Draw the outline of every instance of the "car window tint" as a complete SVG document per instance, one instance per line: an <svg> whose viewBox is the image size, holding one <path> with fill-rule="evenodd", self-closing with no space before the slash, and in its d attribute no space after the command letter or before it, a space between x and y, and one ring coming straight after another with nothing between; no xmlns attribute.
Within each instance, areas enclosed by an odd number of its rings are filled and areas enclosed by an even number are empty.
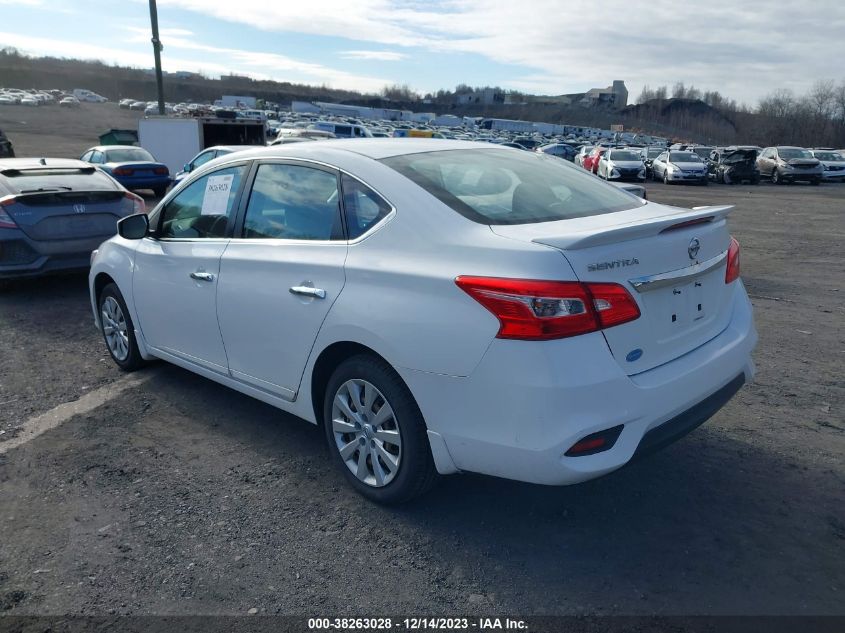
<svg viewBox="0 0 845 633"><path fill-rule="evenodd" d="M342 178L343 201L346 218L347 232L349 239L355 239L367 231L390 213L392 207L371 189L356 179L344 174Z"/></svg>
<svg viewBox="0 0 845 633"><path fill-rule="evenodd" d="M608 187L584 171L556 158L540 153L476 149L439 151L403 155L382 159L383 163L397 171L468 219L488 225L535 223L598 215L632 208L637 205L630 195L614 187Z"/></svg>
<svg viewBox="0 0 845 633"><path fill-rule="evenodd" d="M264 164L258 168L248 202L242 235L246 238L259 239L275 238L280 239L315 240L343 239L340 216L336 174L318 169L296 165L274 164Z"/></svg>
<svg viewBox="0 0 845 633"><path fill-rule="evenodd" d="M194 159L192 166L195 169L204 164L208 162L214 158L214 151L209 151L201 154Z"/></svg>
<svg viewBox="0 0 845 633"><path fill-rule="evenodd" d="M193 182L172 199L163 210L161 220L161 237L185 239L200 238L217 238L226 236L229 223L233 215L234 205L240 183L246 169L246 166L235 166L213 172Z"/></svg>

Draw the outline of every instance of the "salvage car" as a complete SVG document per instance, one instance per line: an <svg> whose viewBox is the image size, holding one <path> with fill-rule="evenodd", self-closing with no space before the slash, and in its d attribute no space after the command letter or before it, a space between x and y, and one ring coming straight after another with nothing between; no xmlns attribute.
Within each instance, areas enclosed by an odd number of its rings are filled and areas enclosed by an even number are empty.
<svg viewBox="0 0 845 633"><path fill-rule="evenodd" d="M820 161L823 171L822 178L826 181L832 181L845 182L845 156L842 152L838 152L830 149L813 149L809 151L816 159Z"/></svg>
<svg viewBox="0 0 845 633"><path fill-rule="evenodd" d="M382 504L405 501L427 490L438 475L466 471L543 484L571 484L603 475L688 433L722 407L755 372L750 355L756 341L751 306L739 276L739 246L727 229L729 206L680 209L644 201L556 158L482 143L426 139L373 139L304 143L246 151L213 160L190 175L149 214L122 219L118 234L93 254L89 283L94 320L116 365L134 371L152 358L165 360L322 426L332 459L355 491Z"/></svg>
<svg viewBox="0 0 845 633"><path fill-rule="evenodd" d="M691 151L681 150L667 150L654 159L652 165L652 177L655 181L662 180L666 185L681 182L689 182L708 185L707 167L697 154Z"/></svg>
<svg viewBox="0 0 845 633"><path fill-rule="evenodd" d="M666 148L660 147L651 146L640 148L641 156L645 165L647 178L652 178L652 166L653 160L663 152Z"/></svg>
<svg viewBox="0 0 845 633"><path fill-rule="evenodd" d="M144 213L145 205L140 197L127 191L111 178L87 163L75 160L51 158L0 159L0 279L20 278L54 272L88 268L90 253L102 242L115 234L117 221L131 214Z"/></svg>
<svg viewBox="0 0 845 633"><path fill-rule="evenodd" d="M645 164L639 151L628 148L610 148L599 159L596 173L601 179L623 181L625 180L645 181Z"/></svg>
<svg viewBox="0 0 845 633"><path fill-rule="evenodd" d="M589 154L582 161L582 167L596 175L598 168L598 164L603 154L607 151L606 147L597 146L592 149Z"/></svg>
<svg viewBox="0 0 845 633"><path fill-rule="evenodd" d="M746 181L753 185L758 185L760 181L760 172L757 165L758 148L749 146L732 146L727 148L713 150L707 163L709 180L724 184L737 184Z"/></svg>
<svg viewBox="0 0 845 633"><path fill-rule="evenodd" d="M761 176L770 178L773 184L790 184L801 181L810 183L814 185L819 185L822 179L823 171L820 161L811 154L807 149L791 146L766 147L758 156L757 163Z"/></svg>
<svg viewBox="0 0 845 633"><path fill-rule="evenodd" d="M584 145L577 149L577 153L575 155L573 160L574 164L580 167L583 167L584 160L588 157L593 150L594 146L590 145Z"/></svg>
<svg viewBox="0 0 845 633"><path fill-rule="evenodd" d="M152 190L155 196L160 197L164 195L171 181L169 170L165 164L157 161L148 151L140 147L129 145L107 145L90 148L79 159L97 166L112 177L129 190Z"/></svg>

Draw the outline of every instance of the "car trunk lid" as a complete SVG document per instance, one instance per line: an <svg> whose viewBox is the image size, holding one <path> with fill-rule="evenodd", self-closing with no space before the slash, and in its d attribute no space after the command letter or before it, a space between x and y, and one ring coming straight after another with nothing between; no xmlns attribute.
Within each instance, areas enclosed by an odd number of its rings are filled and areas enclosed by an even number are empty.
<svg viewBox="0 0 845 633"><path fill-rule="evenodd" d="M133 212L133 202L125 196L125 191L114 190L110 191L52 191L33 193L23 193L6 199L2 202L4 210L27 236L35 240L59 240L101 236L105 238L115 234L117 220Z"/></svg>
<svg viewBox="0 0 845 633"><path fill-rule="evenodd" d="M639 306L641 314L640 319L602 330L614 357L627 374L633 375L666 363L698 347L723 331L730 320L732 285L725 284L726 255L730 240L726 218L732 206L702 207L684 210L649 204L634 210L564 221L506 226L490 226L493 232L506 237L530 241L560 250L581 282L609 282L621 284L629 291Z"/></svg>

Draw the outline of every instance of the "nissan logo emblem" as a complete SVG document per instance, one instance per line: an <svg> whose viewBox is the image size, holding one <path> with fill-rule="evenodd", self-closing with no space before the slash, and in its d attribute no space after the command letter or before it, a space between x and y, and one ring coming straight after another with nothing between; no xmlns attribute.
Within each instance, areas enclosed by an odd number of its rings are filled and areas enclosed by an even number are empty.
<svg viewBox="0 0 845 633"><path fill-rule="evenodd" d="M700 243L697 238L693 238L690 242L688 248L688 252L689 258L693 260L696 259L698 253L700 249Z"/></svg>

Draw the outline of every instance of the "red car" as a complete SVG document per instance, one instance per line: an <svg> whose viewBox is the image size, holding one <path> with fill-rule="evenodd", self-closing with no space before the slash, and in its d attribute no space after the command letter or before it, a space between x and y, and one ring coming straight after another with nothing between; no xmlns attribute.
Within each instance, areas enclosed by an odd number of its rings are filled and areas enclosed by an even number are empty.
<svg viewBox="0 0 845 633"><path fill-rule="evenodd" d="M595 174L597 173L598 163L602 155L606 152L607 148L599 147L595 147L590 153L590 154L583 159L583 167Z"/></svg>

